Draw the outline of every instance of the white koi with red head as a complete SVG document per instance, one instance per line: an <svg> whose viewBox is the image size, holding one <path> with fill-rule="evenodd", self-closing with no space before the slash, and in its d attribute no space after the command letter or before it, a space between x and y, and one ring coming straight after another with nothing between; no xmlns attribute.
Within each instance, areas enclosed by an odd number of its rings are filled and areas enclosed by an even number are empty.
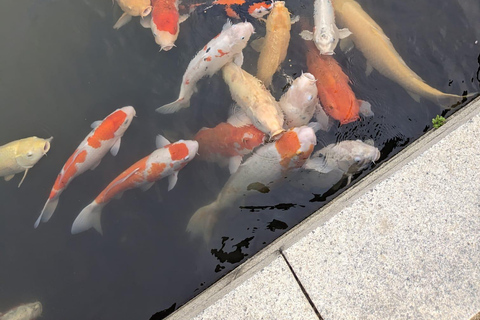
<svg viewBox="0 0 480 320"><path fill-rule="evenodd" d="M156 109L158 113L174 113L181 109L189 106L191 97L196 90L196 83L205 76L211 76L221 69L224 65L234 60L241 65L243 61L242 51L245 47L254 30L252 23L244 22L233 25L228 21L224 26L222 32L204 46L190 62L183 77L179 96L177 100L171 103Z"/></svg>
<svg viewBox="0 0 480 320"><path fill-rule="evenodd" d="M136 113L134 107L128 106L116 110L101 121L97 121L92 124L93 129L90 133L80 144L72 156L67 161L58 175L47 201L43 209L34 226L37 227L41 221L46 222L51 218L56 208L60 196L74 178L90 169L93 170L99 165L103 157L110 151L114 156L118 153L120 146L121 138L130 125L132 120Z"/></svg>
<svg viewBox="0 0 480 320"><path fill-rule="evenodd" d="M93 227L102 235L103 233L101 226L101 211L106 204L114 197L121 197L124 191L135 188L140 188L145 191L149 189L156 181L169 176L169 181L168 192L174 187L178 178L178 171L194 158L198 150L198 142L194 140L181 140L171 144L162 136L157 136L157 149L148 156L140 160L128 168L110 183L96 198L93 202L82 210L73 223L71 231L73 235L87 230Z"/></svg>
<svg viewBox="0 0 480 320"><path fill-rule="evenodd" d="M277 141L267 144L257 149L255 153L245 161L229 179L214 202L197 210L191 218L186 229L194 235L203 236L207 242L210 238L213 228L219 216L222 211L235 203L238 199L251 193L259 190L258 186L262 186L262 192L267 192L271 186L283 180L291 171L302 167L311 154L316 143L316 138L314 130L306 126L292 129L283 134Z"/></svg>

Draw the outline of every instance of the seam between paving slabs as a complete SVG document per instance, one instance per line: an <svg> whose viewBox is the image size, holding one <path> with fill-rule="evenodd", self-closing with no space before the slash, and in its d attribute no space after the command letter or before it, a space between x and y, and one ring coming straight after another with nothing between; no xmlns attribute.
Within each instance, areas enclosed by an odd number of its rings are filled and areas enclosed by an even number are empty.
<svg viewBox="0 0 480 320"><path fill-rule="evenodd" d="M204 291L181 307L166 319L172 320L192 318L234 289L270 263L279 256L281 251L286 249L313 230L322 225L344 208L350 205L358 198L370 190L376 185L390 176L440 140L475 116L480 113L480 98L477 98L449 117L446 123L438 129L429 131L390 159L382 164L372 172L320 209L315 212L246 261L224 276Z"/></svg>

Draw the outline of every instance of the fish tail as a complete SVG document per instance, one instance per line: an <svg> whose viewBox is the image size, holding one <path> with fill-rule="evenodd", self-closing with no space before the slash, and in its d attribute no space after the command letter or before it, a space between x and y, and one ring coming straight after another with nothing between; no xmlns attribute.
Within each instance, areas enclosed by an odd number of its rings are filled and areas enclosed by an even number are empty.
<svg viewBox="0 0 480 320"><path fill-rule="evenodd" d="M37 228L41 221L42 222L47 222L52 216L58 204L59 198L60 197L55 197L52 199L48 199L40 215L37 219L34 225L34 228Z"/></svg>
<svg viewBox="0 0 480 320"><path fill-rule="evenodd" d="M77 234L81 232L85 231L93 227L96 230L103 235L101 224L101 212L104 206L103 204L99 204L95 201L94 201L83 209L77 217L73 223L71 230L71 234Z"/></svg>
<svg viewBox="0 0 480 320"><path fill-rule="evenodd" d="M445 109L447 109L455 107L469 99L479 95L480 94L476 92L474 93L461 95L448 94L442 93L444 94L438 95L436 96L436 100L435 102L440 106Z"/></svg>
<svg viewBox="0 0 480 320"><path fill-rule="evenodd" d="M218 201L215 201L210 204L201 208L196 211L189 221L188 225L186 230L194 236L203 236L205 242L209 242L212 234L213 228L217 221L221 209Z"/></svg>
<svg viewBox="0 0 480 320"><path fill-rule="evenodd" d="M180 110L181 109L189 107L190 104L190 100L185 98L180 98L175 101L171 103L165 105L156 109L157 112L164 114L169 114L174 113Z"/></svg>

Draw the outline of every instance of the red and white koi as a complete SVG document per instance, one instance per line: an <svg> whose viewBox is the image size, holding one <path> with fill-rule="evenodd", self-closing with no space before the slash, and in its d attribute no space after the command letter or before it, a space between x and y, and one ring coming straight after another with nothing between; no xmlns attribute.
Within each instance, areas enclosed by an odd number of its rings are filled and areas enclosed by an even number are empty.
<svg viewBox="0 0 480 320"><path fill-rule="evenodd" d="M180 16L178 9L179 4L179 0L152 0L152 4L153 8L150 17L142 18L140 23L146 28L150 28L157 44L161 47L161 50L167 51L173 48L178 37L180 23L184 21L188 18L188 15L184 15Z"/></svg>
<svg viewBox="0 0 480 320"><path fill-rule="evenodd" d="M148 156L140 160L128 168L110 183L96 198L93 202L82 210L73 223L71 231L73 235L87 230L93 227L101 234L103 234L101 223L101 211L106 204L115 197L121 197L124 191L135 188L140 188L145 192L158 180L169 176L169 181L168 192L174 187L178 178L178 171L194 158L198 150L198 142L193 140L181 140L172 144L160 134L157 138L157 149Z"/></svg>
<svg viewBox="0 0 480 320"><path fill-rule="evenodd" d="M235 203L239 199L259 189L254 187L259 185L269 188L276 183L283 180L290 172L303 166L305 162L310 156L316 143L316 137L313 129L306 126L292 129L285 133L276 141L265 145L261 147L239 167L238 171L230 177L214 202L197 210L191 218L186 230L196 236L202 236L207 241L209 241L214 226L218 218L222 211Z"/></svg>
<svg viewBox="0 0 480 320"><path fill-rule="evenodd" d="M224 10L228 17L236 19L246 20L249 16L258 19L269 13L273 6L273 2L269 0L268 1L256 0L214 0L211 7L216 6L224 6Z"/></svg>
<svg viewBox="0 0 480 320"><path fill-rule="evenodd" d="M82 141L73 154L67 161L58 175L47 201L43 209L34 226L37 228L40 222L47 222L53 214L57 206L61 193L66 189L73 179L88 170L94 170L100 163L109 150L114 157L120 149L121 138L130 125L132 120L136 113L134 107L128 106L116 110L101 121L97 121L91 124L93 129L87 137Z"/></svg>
<svg viewBox="0 0 480 320"><path fill-rule="evenodd" d="M115 24L113 28L118 29L129 22L133 16L139 16L143 18L149 15L152 10L152 8L150 0L117 0L119 5L124 12L122 16L118 20Z"/></svg>
<svg viewBox="0 0 480 320"><path fill-rule="evenodd" d="M196 83L205 76L211 76L221 69L224 65L234 60L241 65L243 61L243 56L242 52L251 36L254 31L252 24L247 22L240 23L233 25L228 21L224 26L222 32L204 46L190 62L183 76L179 97L176 101L156 109L160 113L174 113L181 109L189 106L191 97L196 90Z"/></svg>

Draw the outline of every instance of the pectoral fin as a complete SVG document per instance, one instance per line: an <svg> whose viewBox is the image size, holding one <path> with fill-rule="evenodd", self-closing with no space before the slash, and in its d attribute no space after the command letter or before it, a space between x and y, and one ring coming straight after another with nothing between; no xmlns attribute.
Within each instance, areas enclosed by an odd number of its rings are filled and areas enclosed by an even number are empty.
<svg viewBox="0 0 480 320"><path fill-rule="evenodd" d="M146 191L148 190L153 186L154 182L150 182L152 183L143 184L140 188L141 190L145 192Z"/></svg>
<svg viewBox="0 0 480 320"><path fill-rule="evenodd" d="M171 175L169 176L169 180L168 191L172 190L175 186L178 180L178 170Z"/></svg>
<svg viewBox="0 0 480 320"><path fill-rule="evenodd" d="M366 71L365 72L367 77L371 75L369 74L371 74L373 70L373 66L367 61L366 67Z"/></svg>
<svg viewBox="0 0 480 320"><path fill-rule="evenodd" d="M255 51L260 52L264 46L265 42L265 38L263 37L256 39L251 42L251 46Z"/></svg>
<svg viewBox="0 0 480 320"><path fill-rule="evenodd" d="M326 162L324 157L315 157L307 160L304 165L304 168L310 170L314 170L321 173L327 173L333 170L329 167Z"/></svg>
<svg viewBox="0 0 480 320"><path fill-rule="evenodd" d="M242 160L242 156L234 156L229 159L229 168L230 174L234 174L238 169L241 164Z"/></svg>
<svg viewBox="0 0 480 320"><path fill-rule="evenodd" d="M411 99L413 99L418 103L420 103L420 96L419 94L413 93L409 91L406 92L413 98Z"/></svg>
<svg viewBox="0 0 480 320"><path fill-rule="evenodd" d="M300 20L300 16L298 15L292 17L290 22L292 25L299 21Z"/></svg>
<svg viewBox="0 0 480 320"><path fill-rule="evenodd" d="M101 160L98 161L98 162L93 165L93 166L89 169L93 171L94 170L98 167L101 162Z"/></svg>
<svg viewBox="0 0 480 320"><path fill-rule="evenodd" d="M299 35L305 40L310 41L314 39L313 34L313 32L307 30L303 30Z"/></svg>
<svg viewBox="0 0 480 320"><path fill-rule="evenodd" d="M27 174L29 169L26 169L24 174L18 186L19 189L22 184Z"/></svg>
<svg viewBox="0 0 480 320"><path fill-rule="evenodd" d="M374 116L374 114L372 110L371 109L371 105L369 102L362 100L358 100L360 104L359 112L363 115L363 116L368 117Z"/></svg>
<svg viewBox="0 0 480 320"><path fill-rule="evenodd" d="M343 39L351 35L352 33L349 29L345 28L341 29L338 29L339 37L341 39Z"/></svg>
<svg viewBox="0 0 480 320"><path fill-rule="evenodd" d="M187 14L183 15L182 14L179 18L179 23L181 23L185 21L189 18L189 15Z"/></svg>
<svg viewBox="0 0 480 320"><path fill-rule="evenodd" d="M161 148L165 147L165 146L170 144L170 141L163 136L161 135L157 135L156 138L156 146L158 149Z"/></svg>
<svg viewBox="0 0 480 320"><path fill-rule="evenodd" d="M114 156L116 156L118 153L120 148L121 142L121 138L119 138L114 144L110 150L110 153Z"/></svg>
<svg viewBox="0 0 480 320"><path fill-rule="evenodd" d="M114 29L118 29L120 28L129 22L132 18L132 16L126 13L124 13L118 20L113 27Z"/></svg>
<svg viewBox="0 0 480 320"><path fill-rule="evenodd" d="M96 121L91 124L91 128L94 129L95 129L100 125L102 121L101 120L97 120L99 121Z"/></svg>
<svg viewBox="0 0 480 320"><path fill-rule="evenodd" d="M151 17L145 17L140 19L140 23L142 26L143 27L149 29L151 28Z"/></svg>
<svg viewBox="0 0 480 320"><path fill-rule="evenodd" d="M319 130L328 131L330 130L332 123L330 119L324 110L320 103L318 104L317 104L314 116L317 121L319 129Z"/></svg>
<svg viewBox="0 0 480 320"><path fill-rule="evenodd" d="M354 48L354 44L350 37L346 37L348 38L341 39L339 45L342 52L347 53L353 49Z"/></svg>
<svg viewBox="0 0 480 320"><path fill-rule="evenodd" d="M240 67L242 67L244 59L244 56L242 52L241 52L237 54L233 57L233 63Z"/></svg>

